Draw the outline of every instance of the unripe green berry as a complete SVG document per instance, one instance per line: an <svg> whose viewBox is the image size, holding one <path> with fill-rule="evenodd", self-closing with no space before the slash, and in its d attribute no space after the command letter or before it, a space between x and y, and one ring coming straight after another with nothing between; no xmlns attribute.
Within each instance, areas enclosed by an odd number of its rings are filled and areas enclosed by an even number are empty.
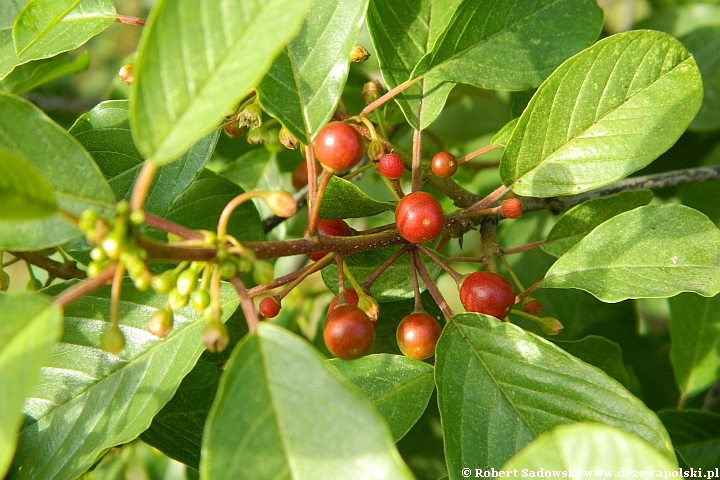
<svg viewBox="0 0 720 480"><path fill-rule="evenodd" d="M107 259L107 256L104 250L100 248L96 247L91 250L90 255L91 259L98 262L101 262Z"/></svg>
<svg viewBox="0 0 720 480"><path fill-rule="evenodd" d="M142 211L135 211L131 213L130 218L131 223L136 226L139 226L145 223L146 217L144 212Z"/></svg>
<svg viewBox="0 0 720 480"><path fill-rule="evenodd" d="M226 349L229 343L229 337L225 325L219 321L213 321L208 323L204 329L202 335L203 342L209 352L215 353L220 352Z"/></svg>
<svg viewBox="0 0 720 480"><path fill-rule="evenodd" d="M83 211L79 219L78 226L81 231L87 235L89 235L94 231L96 222L99 217L97 212L93 210L90 209Z"/></svg>
<svg viewBox="0 0 720 480"><path fill-rule="evenodd" d="M233 259L229 259L222 262L219 267L220 271L220 274L223 279L229 279L235 277L237 274L237 264Z"/></svg>
<svg viewBox="0 0 720 480"><path fill-rule="evenodd" d="M197 274L194 270L190 268L182 272L178 277L176 284L177 291L182 295L186 296L193 292L197 287L198 282L198 278Z"/></svg>
<svg viewBox="0 0 720 480"><path fill-rule="evenodd" d="M246 139L249 144L254 145L266 142L268 141L270 137L266 127L264 126L258 126L260 127L250 129L247 135Z"/></svg>
<svg viewBox="0 0 720 480"><path fill-rule="evenodd" d="M206 290L198 290L193 293L191 299L191 303L196 312L202 313L206 310L210 303L210 296Z"/></svg>
<svg viewBox="0 0 720 480"><path fill-rule="evenodd" d="M259 285L271 283L274 277L274 269L273 265L268 262L264 261L257 261L254 266L253 275L253 280Z"/></svg>
<svg viewBox="0 0 720 480"><path fill-rule="evenodd" d="M117 326L113 327L107 329L103 335L102 342L102 348L106 351L116 356L125 346L125 338L123 333Z"/></svg>
<svg viewBox="0 0 720 480"><path fill-rule="evenodd" d="M174 273L171 269L167 271L153 277L151 281L151 286L156 293L167 294L174 288L176 280Z"/></svg>
<svg viewBox="0 0 720 480"><path fill-rule="evenodd" d="M146 291L150 288L153 276L146 269L142 273L133 279L134 284L137 290L142 292Z"/></svg>
<svg viewBox="0 0 720 480"><path fill-rule="evenodd" d="M26 285L26 290L29 292L36 292L42 289L42 284L38 279L33 277L29 279Z"/></svg>
<svg viewBox="0 0 720 480"><path fill-rule="evenodd" d="M109 259L114 260L118 260L122 252L123 246L121 241L118 237L115 232L114 232L102 239L102 248Z"/></svg>
<svg viewBox="0 0 720 480"><path fill-rule="evenodd" d="M237 259L237 266L238 272L243 273L248 273L252 270L253 266L252 262L245 258L241 257Z"/></svg>
<svg viewBox="0 0 720 480"><path fill-rule="evenodd" d="M206 308L203 313L203 316L208 323L216 322L220 322L222 313L221 309L211 308Z"/></svg>
<svg viewBox="0 0 720 480"><path fill-rule="evenodd" d="M121 200L116 204L116 208L115 209L118 215L126 215L130 210L130 206L128 201L126 200Z"/></svg>
<svg viewBox="0 0 720 480"><path fill-rule="evenodd" d="M173 311L180 309L187 305L189 299L188 295L184 295L180 293L177 289L173 289L168 295L168 304Z"/></svg>
<svg viewBox="0 0 720 480"><path fill-rule="evenodd" d="M90 278L94 278L98 276L102 271L103 269L102 265L98 262L90 262L90 263L87 268L87 276Z"/></svg>
<svg viewBox="0 0 720 480"><path fill-rule="evenodd" d="M172 331L174 320L174 316L172 310L167 306L154 313L148 320L148 331L159 338L164 338Z"/></svg>

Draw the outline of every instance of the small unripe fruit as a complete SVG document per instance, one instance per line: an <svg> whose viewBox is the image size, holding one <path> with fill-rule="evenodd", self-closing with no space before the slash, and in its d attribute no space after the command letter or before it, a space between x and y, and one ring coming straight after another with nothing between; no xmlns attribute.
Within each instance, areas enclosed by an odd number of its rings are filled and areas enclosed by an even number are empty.
<svg viewBox="0 0 720 480"><path fill-rule="evenodd" d="M151 286L155 292L163 294L167 294L174 288L176 281L175 274L171 269L160 274L153 276L151 282Z"/></svg>
<svg viewBox="0 0 720 480"><path fill-rule="evenodd" d="M363 356L370 352L375 338L375 326L365 313L357 307L348 304L337 306L327 317L323 332L324 341L329 351L338 358L345 360L352 360Z"/></svg>
<svg viewBox="0 0 720 480"><path fill-rule="evenodd" d="M503 215L507 218L514 219L519 218L522 214L522 203L519 199L515 198L511 198L503 201L500 206L500 210Z"/></svg>
<svg viewBox="0 0 720 480"><path fill-rule="evenodd" d="M112 260L117 260L119 259L123 249L121 241L115 233L112 233L103 239L101 245L107 257Z"/></svg>
<svg viewBox="0 0 720 480"><path fill-rule="evenodd" d="M434 156L431 161L431 169L436 176L443 178L451 177L457 171L458 163L455 156L448 152L442 151Z"/></svg>
<svg viewBox="0 0 720 480"><path fill-rule="evenodd" d="M134 82L133 67L133 63L129 63L122 66L119 71L118 74L119 79L124 83L129 86L133 84Z"/></svg>
<svg viewBox="0 0 720 480"><path fill-rule="evenodd" d="M330 172L336 172L352 168L359 163L363 156L365 151L364 145L360 136L353 127L341 122L331 122L322 129L318 134L313 143L316 159L322 163Z"/></svg>
<svg viewBox="0 0 720 480"><path fill-rule="evenodd" d="M176 284L177 291L181 295L186 296L193 292L197 287L198 281L198 277L196 272L191 269L187 269L182 272L178 277Z"/></svg>
<svg viewBox="0 0 720 480"><path fill-rule="evenodd" d="M180 309L187 305L189 298L187 294L181 294L177 289L173 289L168 295L168 304L173 311Z"/></svg>
<svg viewBox="0 0 720 480"><path fill-rule="evenodd" d="M529 314L537 316L541 313L542 309L542 304L537 300L532 298L528 298L523 302L522 307L522 311Z"/></svg>
<svg viewBox="0 0 720 480"><path fill-rule="evenodd" d="M375 81L371 81L364 84L362 92L362 96L366 103L369 104L378 99L383 94L383 89L379 82L376 79Z"/></svg>
<svg viewBox="0 0 720 480"><path fill-rule="evenodd" d="M112 327L112 326L107 329L103 335L102 342L102 349L116 356L125 346L125 338L121 330L117 327Z"/></svg>
<svg viewBox="0 0 720 480"><path fill-rule="evenodd" d="M102 262L107 259L107 255L106 255L104 250L98 247L94 247L90 252L90 258L95 261L98 262Z"/></svg>
<svg viewBox="0 0 720 480"><path fill-rule="evenodd" d="M277 298L273 296L269 296L262 299L259 305L259 310L262 315L267 318L275 318L279 313L281 309L281 305Z"/></svg>
<svg viewBox="0 0 720 480"><path fill-rule="evenodd" d="M237 275L237 264L233 259L229 259L222 262L219 266L220 274L223 279L228 279L232 278Z"/></svg>
<svg viewBox="0 0 720 480"><path fill-rule="evenodd" d="M285 148L293 150L297 149L301 143L284 127L282 127L279 132L279 141Z"/></svg>
<svg viewBox="0 0 720 480"><path fill-rule="evenodd" d="M245 129L241 126L235 120L231 123L227 123L223 128L226 134L231 138L237 138L241 137L244 133Z"/></svg>
<svg viewBox="0 0 720 480"><path fill-rule="evenodd" d="M382 142L376 139L371 141L368 147L367 153L368 157L372 161L379 161L385 153L385 148Z"/></svg>
<svg viewBox="0 0 720 480"><path fill-rule="evenodd" d="M358 306L359 300L359 296L355 289L345 289L346 304L352 305L354 306ZM339 300L337 294L331 302L328 308L327 314L331 313L337 306Z"/></svg>
<svg viewBox="0 0 720 480"><path fill-rule="evenodd" d="M444 214L440 203L429 193L419 191L408 194L399 201L395 213L395 221L399 234L408 241L414 243L421 243L435 239L442 232L444 225Z"/></svg>
<svg viewBox="0 0 720 480"><path fill-rule="evenodd" d="M272 191L264 193L262 197L272 212L279 217L288 218L293 216L297 211L297 204L294 199L289 193L282 191Z"/></svg>
<svg viewBox="0 0 720 480"><path fill-rule="evenodd" d="M153 314L148 320L148 331L159 338L164 338L172 331L174 320L174 316L172 311L168 306L162 308Z"/></svg>
<svg viewBox="0 0 720 480"><path fill-rule="evenodd" d="M201 313L206 310L210 303L210 298L209 293L205 290L198 290L193 293L191 300L191 304L197 313Z"/></svg>
<svg viewBox="0 0 720 480"><path fill-rule="evenodd" d="M416 360L422 360L433 355L435 351L435 347L442 332L442 328L434 318L425 312L414 312L402 319L398 327L396 335L398 346L404 355Z"/></svg>
<svg viewBox="0 0 720 480"><path fill-rule="evenodd" d="M354 46L350 53L350 61L355 63L359 63L364 62L370 57L370 53L364 47L360 46Z"/></svg>
<svg viewBox="0 0 720 480"><path fill-rule="evenodd" d="M460 299L466 311L490 315L500 319L506 318L515 302L515 294L512 286L503 276L487 271L478 271L463 277L459 283L459 289Z"/></svg>
<svg viewBox="0 0 720 480"><path fill-rule="evenodd" d="M270 139L270 135L266 127L261 125L261 126L255 128L251 128L248 132L246 139L247 143L251 145L255 145L260 144L266 142Z"/></svg>
<svg viewBox="0 0 720 480"><path fill-rule="evenodd" d="M397 179L401 178L404 172L404 164L401 158L397 155L393 153L388 153L381 157L378 164L378 172L385 177L389 179Z"/></svg>
<svg viewBox="0 0 720 480"><path fill-rule="evenodd" d="M317 223L317 234L325 236L353 236L354 232L344 220L338 219L320 219ZM308 254L309 258L315 261L322 259L328 252L316 252Z"/></svg>
<svg viewBox="0 0 720 480"><path fill-rule="evenodd" d="M230 341L225 325L218 320L210 322L206 325L202 333L202 339L206 349L212 353L223 352L227 347Z"/></svg>

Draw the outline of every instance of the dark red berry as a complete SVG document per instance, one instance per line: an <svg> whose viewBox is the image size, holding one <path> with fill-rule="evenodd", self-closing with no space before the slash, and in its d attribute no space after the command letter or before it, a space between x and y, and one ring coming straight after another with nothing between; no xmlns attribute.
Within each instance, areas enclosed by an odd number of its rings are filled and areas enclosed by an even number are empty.
<svg viewBox="0 0 720 480"><path fill-rule="evenodd" d="M359 297L355 289L345 289L346 303L354 306L358 306L359 301ZM328 314L334 310L338 303L338 296L335 296L331 302L328 308Z"/></svg>
<svg viewBox="0 0 720 480"><path fill-rule="evenodd" d="M435 351L435 347L442 331L441 327L433 317L424 312L414 312L402 319L398 327L396 336L399 348L404 355L416 360L422 360L433 355Z"/></svg>
<svg viewBox="0 0 720 480"><path fill-rule="evenodd" d="M407 195L400 200L395 211L395 221L399 234L407 240L413 243L419 243L428 241L434 239L442 232L444 224L444 214L441 205L431 194L424 192L414 192Z"/></svg>
<svg viewBox="0 0 720 480"><path fill-rule="evenodd" d="M531 314L537 316L541 313L542 309L542 305L538 300L534 299L529 299L523 303L522 308L523 312Z"/></svg>
<svg viewBox="0 0 720 480"><path fill-rule="evenodd" d="M307 162L303 161L295 169L292 174L291 181L293 186L296 190L300 190L308 184L308 175ZM317 166L316 173L319 173L319 165L315 165Z"/></svg>
<svg viewBox="0 0 720 480"><path fill-rule="evenodd" d="M501 213L507 218L514 219L519 218L522 214L522 203L519 199L515 198L511 198L503 201L500 206Z"/></svg>
<svg viewBox="0 0 720 480"><path fill-rule="evenodd" d="M340 219L331 219L329 220L321 219L318 220L316 230L318 235L331 236L350 236L355 235L353 231L345 221ZM315 261L322 259L328 252L316 252L316 253L307 254L309 258Z"/></svg>
<svg viewBox="0 0 720 480"><path fill-rule="evenodd" d="M325 343L329 351L339 359L350 360L364 356L371 350L375 337L375 325L362 310L355 306L345 304L337 307L327 316L323 333Z"/></svg>
<svg viewBox="0 0 720 480"><path fill-rule="evenodd" d="M491 315L499 319L504 319L509 313L515 302L515 294L512 285L503 277L495 273L484 271L480 271L467 275L460 280L459 285L459 289L460 299L466 311L486 314Z"/></svg>
<svg viewBox="0 0 720 480"><path fill-rule="evenodd" d="M393 153L388 153L381 157L378 164L378 172L385 177L389 179L399 179L404 174L404 163L400 157Z"/></svg>
<svg viewBox="0 0 720 480"><path fill-rule="evenodd" d="M365 151L364 145L360 136L354 128L342 122L331 122L320 131L313 142L313 146L317 160L330 170L334 172L348 169L353 167L359 163L363 156Z"/></svg>
<svg viewBox="0 0 720 480"><path fill-rule="evenodd" d="M260 314L267 318L272 318L276 317L279 313L281 309L281 305L277 298L273 296L263 298L260 302L259 307Z"/></svg>
<svg viewBox="0 0 720 480"><path fill-rule="evenodd" d="M442 151L434 156L431 161L431 169L436 176L443 178L448 178L455 174L458 168L458 163L455 156L448 152Z"/></svg>

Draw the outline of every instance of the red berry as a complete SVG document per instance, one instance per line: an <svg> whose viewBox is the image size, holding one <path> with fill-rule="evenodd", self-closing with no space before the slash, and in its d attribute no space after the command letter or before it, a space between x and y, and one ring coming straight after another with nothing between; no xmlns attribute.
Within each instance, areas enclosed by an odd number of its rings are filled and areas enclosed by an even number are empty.
<svg viewBox="0 0 720 480"><path fill-rule="evenodd" d="M467 275L460 280L459 285L459 289L460 299L466 311L486 314L491 315L499 319L504 319L509 313L515 302L515 294L512 285L503 277L495 273L484 271L480 271Z"/></svg>
<svg viewBox="0 0 720 480"><path fill-rule="evenodd" d="M395 211L395 221L399 234L407 240L413 243L419 243L428 241L434 239L442 232L444 224L444 214L441 205L431 194L424 192L414 192L407 195L400 200Z"/></svg>
<svg viewBox="0 0 720 480"><path fill-rule="evenodd" d="M398 327L396 336L399 348L404 355L416 360L422 360L433 355L435 350L436 345L442 331L441 327L433 317L424 312L414 312L402 319Z"/></svg>
<svg viewBox="0 0 720 480"><path fill-rule="evenodd" d="M358 164L364 155L365 148L360 136L354 128L342 122L331 122L322 129L318 134L313 143L316 159L331 171L339 171L351 168Z"/></svg>
<svg viewBox="0 0 720 480"><path fill-rule="evenodd" d="M501 213L507 218L514 219L519 218L522 214L522 204L520 200L516 198L511 198L503 201L500 206Z"/></svg>
<svg viewBox="0 0 720 480"><path fill-rule="evenodd" d="M390 153L382 156L379 161L378 166L378 172L385 177L389 179L399 179L404 174L404 165L402 159L394 153Z"/></svg>
<svg viewBox="0 0 720 480"><path fill-rule="evenodd" d="M345 291L346 303L354 306L358 306L359 301L359 297L355 289L346 289ZM338 296L335 296L331 302L328 308L328 314L332 312L338 304Z"/></svg>
<svg viewBox="0 0 720 480"><path fill-rule="evenodd" d="M318 220L316 230L318 235L331 236L353 236L354 232L344 220L338 219L333 219L327 220L322 219ZM307 255L309 258L315 261L322 259L328 252L316 252Z"/></svg>
<svg viewBox="0 0 720 480"><path fill-rule="evenodd" d="M371 350L375 337L375 325L362 310L355 306L345 304L337 307L327 316L323 333L325 343L329 351L339 359L350 360L364 356Z"/></svg>
<svg viewBox="0 0 720 480"><path fill-rule="evenodd" d="M542 309L542 305L538 300L534 299L528 299L523 303L522 307L522 311L529 314L537 316L541 313Z"/></svg>
<svg viewBox="0 0 720 480"><path fill-rule="evenodd" d="M458 163L455 156L448 152L442 151L434 156L431 161L431 168L434 174L442 178L447 178L452 176L458 170Z"/></svg>
<svg viewBox="0 0 720 480"><path fill-rule="evenodd" d="M259 305L259 310L262 315L267 318L272 318L276 317L279 313L281 309L281 305L277 298L273 296L269 296L262 299Z"/></svg>
<svg viewBox="0 0 720 480"><path fill-rule="evenodd" d="M308 184L308 175L307 162L303 161L295 169L292 174L291 181L293 186L296 190L300 190ZM319 169L319 165L316 165L317 168ZM317 174L320 171L316 171Z"/></svg>

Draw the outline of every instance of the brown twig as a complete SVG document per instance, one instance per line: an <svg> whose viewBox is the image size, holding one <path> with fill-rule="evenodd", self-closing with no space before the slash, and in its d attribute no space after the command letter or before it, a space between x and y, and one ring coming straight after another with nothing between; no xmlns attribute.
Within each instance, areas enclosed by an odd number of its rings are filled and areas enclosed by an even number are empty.
<svg viewBox="0 0 720 480"><path fill-rule="evenodd" d="M130 25L143 27L146 23L146 20L141 18L121 15L117 13L116 17L116 21L120 23Z"/></svg>
<svg viewBox="0 0 720 480"><path fill-rule="evenodd" d="M81 297L86 295L112 280L118 266L114 264L104 270L96 277L86 279L75 285L65 290L53 299L53 303L65 307Z"/></svg>
<svg viewBox="0 0 720 480"><path fill-rule="evenodd" d="M250 332L252 333L257 331L257 327L260 321L253 303L243 282L240 278L236 276L230 279L230 280L239 296L241 301L241 306Z"/></svg>
<svg viewBox="0 0 720 480"><path fill-rule="evenodd" d="M75 261L69 261L64 263L53 260L45 256L35 252L21 252L9 251L8 253L21 260L47 271L50 277L65 279L82 279L86 278L86 272L77 268Z"/></svg>

